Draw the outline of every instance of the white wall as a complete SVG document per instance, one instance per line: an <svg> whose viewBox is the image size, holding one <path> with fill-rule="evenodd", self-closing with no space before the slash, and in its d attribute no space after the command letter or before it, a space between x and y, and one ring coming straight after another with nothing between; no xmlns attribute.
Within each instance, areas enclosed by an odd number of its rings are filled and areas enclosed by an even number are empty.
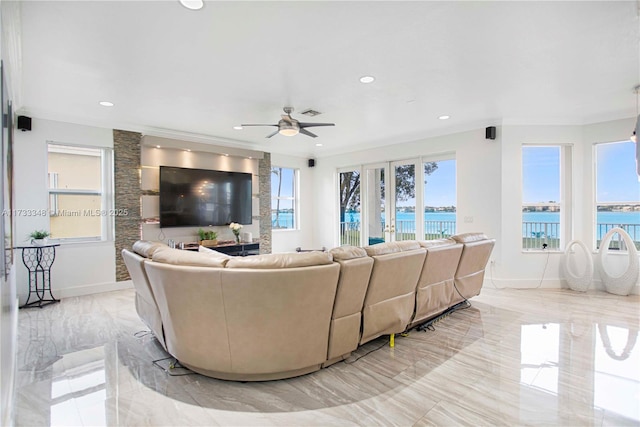
<svg viewBox="0 0 640 427"><path fill-rule="evenodd" d="M314 230L316 230L317 212L314 205L315 201L314 193L316 191L314 183L317 172L317 167L311 168L308 165L308 159L280 154L275 153L271 155L271 161L272 167L279 167L299 169L299 200L298 204L299 214L299 229L295 230L272 230L272 253L292 252L299 247L303 249L320 249L322 245L318 246L314 246Z"/></svg>
<svg viewBox="0 0 640 427"><path fill-rule="evenodd" d="M14 169L15 209L48 210L47 173L47 141L53 142L113 148L113 133L111 129L106 129L32 118L32 130L25 132L16 131L14 146ZM56 259L51 271L51 280L54 296L58 298L78 295L130 286L129 282L115 283L115 249L113 241L101 242L65 244L57 248ZM16 215L15 241L17 245L28 243L28 234L37 229L49 229L49 216L34 216ZM22 265L18 250L16 266L17 285L21 303L25 302L28 291L28 276L26 268Z"/></svg>
<svg viewBox="0 0 640 427"><path fill-rule="evenodd" d="M338 245L338 221L337 168L453 152L457 161L457 233L480 231L496 239L496 244L485 280L485 286L527 288L536 286L557 288L563 286L560 273L561 252L524 252L521 248L521 196L522 192L521 147L523 143L556 143L572 145L573 190L569 201L573 210L573 239L583 240L590 248L594 239L593 176L593 143L627 140L634 125L633 118L584 126L503 126L498 128L497 140L486 140L482 129L323 158L319 159L315 174L315 206L316 216L314 238L315 245L331 247ZM472 217L472 222L465 222L464 217ZM601 288L596 272L596 287Z"/></svg>

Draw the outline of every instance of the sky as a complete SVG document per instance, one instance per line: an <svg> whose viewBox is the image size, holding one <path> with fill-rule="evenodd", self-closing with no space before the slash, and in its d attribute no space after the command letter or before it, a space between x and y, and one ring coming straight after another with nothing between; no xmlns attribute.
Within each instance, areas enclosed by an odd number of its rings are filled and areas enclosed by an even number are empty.
<svg viewBox="0 0 640 427"><path fill-rule="evenodd" d="M596 193L598 202L633 201L640 202L640 182L636 173L635 152L635 144L630 141L623 143L614 143L600 144L596 146L597 168L597 174Z"/></svg>
<svg viewBox="0 0 640 427"><path fill-rule="evenodd" d="M522 172L523 194L522 199L523 203L560 202L560 147L556 146L523 146L522 151Z"/></svg>
<svg viewBox="0 0 640 427"><path fill-rule="evenodd" d="M596 193L598 202L640 202L640 182L636 174L635 153L635 144L629 140L624 142L600 144L596 145L596 174L597 178ZM524 146L522 150L523 192L523 203L536 203L560 200L560 146ZM456 192L455 183L456 169L455 160L438 161L438 169L427 177L424 199L426 206L456 206ZM294 182L291 168L285 171L281 195L292 195ZM588 182L582 182L580 177L574 177L576 187L583 185L592 185ZM277 177L272 173L272 192L277 190ZM402 205L411 205L412 201L402 202Z"/></svg>

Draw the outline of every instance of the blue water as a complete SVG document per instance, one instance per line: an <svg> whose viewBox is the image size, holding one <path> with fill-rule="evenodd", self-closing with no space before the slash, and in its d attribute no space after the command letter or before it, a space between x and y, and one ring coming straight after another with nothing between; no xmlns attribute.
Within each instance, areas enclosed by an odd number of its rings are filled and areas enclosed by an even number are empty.
<svg viewBox="0 0 640 427"><path fill-rule="evenodd" d="M633 224L640 225L640 212L597 212L597 224L612 224L615 226L623 224ZM560 223L560 214L555 212L528 212L523 214L523 222L546 223ZM456 213L452 212L430 212L424 214L424 221L456 221ZM289 213L280 213L279 218L279 223L282 228L290 227L293 222L293 214ZM398 212L396 215L396 223L403 221L414 221L416 216L412 213ZM360 214L357 212L348 212L345 216L345 221L355 223L360 222ZM603 233L612 227L598 227L598 238L601 238ZM275 227L275 214L272 214L272 219ZM523 228L523 235L525 234Z"/></svg>

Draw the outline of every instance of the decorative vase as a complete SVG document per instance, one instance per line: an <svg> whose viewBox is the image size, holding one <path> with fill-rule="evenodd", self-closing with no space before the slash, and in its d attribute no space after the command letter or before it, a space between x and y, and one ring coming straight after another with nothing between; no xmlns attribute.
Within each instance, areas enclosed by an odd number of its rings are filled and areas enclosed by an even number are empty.
<svg viewBox="0 0 640 427"><path fill-rule="evenodd" d="M207 247L217 246L218 244L217 238L213 240L201 240L199 244L202 246Z"/></svg>
<svg viewBox="0 0 640 427"><path fill-rule="evenodd" d="M235 233L234 231L235 241L236 239L236 244L239 244L240 242L240 238L239 233Z"/></svg>
<svg viewBox="0 0 640 427"><path fill-rule="evenodd" d="M43 246L47 244L48 240L47 238L42 238L44 239L31 239L31 244L35 246Z"/></svg>

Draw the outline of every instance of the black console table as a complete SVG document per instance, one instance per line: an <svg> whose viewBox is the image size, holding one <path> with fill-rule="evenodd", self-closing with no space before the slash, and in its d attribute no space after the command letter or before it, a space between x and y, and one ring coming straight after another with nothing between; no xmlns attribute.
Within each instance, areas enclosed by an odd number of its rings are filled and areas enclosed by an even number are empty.
<svg viewBox="0 0 640 427"><path fill-rule="evenodd" d="M38 307L41 308L49 304L60 302L52 294L50 277L51 267L55 261L56 247L60 246L59 243L39 246L20 246L15 249L22 249L22 260L29 273L29 292L27 300L20 308ZM35 300L30 302L32 295L35 295ZM44 294L48 292L49 299Z"/></svg>
<svg viewBox="0 0 640 427"><path fill-rule="evenodd" d="M231 256L240 256L259 255L259 243L238 243L240 244L221 245L209 247L219 252L227 254Z"/></svg>

